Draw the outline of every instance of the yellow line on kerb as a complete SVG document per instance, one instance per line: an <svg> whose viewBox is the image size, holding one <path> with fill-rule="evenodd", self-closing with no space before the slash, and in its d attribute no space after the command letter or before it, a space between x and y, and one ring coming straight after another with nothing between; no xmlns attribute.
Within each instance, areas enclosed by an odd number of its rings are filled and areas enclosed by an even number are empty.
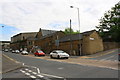
<svg viewBox="0 0 120 80"><path fill-rule="evenodd" d="M11 60L12 61L17 62L17 61L9 57L4 54L3 55L3 56Z"/></svg>

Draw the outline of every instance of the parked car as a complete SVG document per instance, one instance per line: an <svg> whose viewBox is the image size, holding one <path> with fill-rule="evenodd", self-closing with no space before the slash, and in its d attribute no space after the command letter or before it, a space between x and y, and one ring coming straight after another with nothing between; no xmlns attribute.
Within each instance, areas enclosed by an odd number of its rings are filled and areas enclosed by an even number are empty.
<svg viewBox="0 0 120 80"><path fill-rule="evenodd" d="M12 49L11 48L8 50L12 52Z"/></svg>
<svg viewBox="0 0 120 80"><path fill-rule="evenodd" d="M4 51L4 49L1 50Z"/></svg>
<svg viewBox="0 0 120 80"><path fill-rule="evenodd" d="M45 53L43 51L39 50L35 52L34 55L37 56L45 56Z"/></svg>
<svg viewBox="0 0 120 80"><path fill-rule="evenodd" d="M15 50L15 53L18 54L21 52L19 50Z"/></svg>
<svg viewBox="0 0 120 80"><path fill-rule="evenodd" d="M24 51L21 52L21 54L26 55L28 55L28 52L24 50Z"/></svg>
<svg viewBox="0 0 120 80"><path fill-rule="evenodd" d="M10 50L6 49L3 51L7 52Z"/></svg>
<svg viewBox="0 0 120 80"><path fill-rule="evenodd" d="M68 54L65 52L61 50L55 50L51 52L50 55L51 58L64 58L68 59L69 58L69 54Z"/></svg>
<svg viewBox="0 0 120 80"><path fill-rule="evenodd" d="M12 53L15 53L15 50L12 50Z"/></svg>

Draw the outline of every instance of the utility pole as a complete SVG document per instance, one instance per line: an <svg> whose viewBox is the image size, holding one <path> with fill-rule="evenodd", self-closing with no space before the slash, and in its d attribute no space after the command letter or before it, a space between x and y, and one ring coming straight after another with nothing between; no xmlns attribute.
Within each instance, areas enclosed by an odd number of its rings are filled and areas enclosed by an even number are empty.
<svg viewBox="0 0 120 80"><path fill-rule="evenodd" d="M72 54L72 32L71 29L72 31L71 24L71 18L70 20L70 54Z"/></svg>
<svg viewBox="0 0 120 80"><path fill-rule="evenodd" d="M79 33L80 31L80 21L79 8L78 7L70 6L70 8L76 8L78 12L77 16L78 14L78 21ZM78 45L79 52L79 55L82 55L81 50L82 50L81 47L83 46L81 46L80 33L79 34L78 38L79 36L79 45L78 43L79 47Z"/></svg>

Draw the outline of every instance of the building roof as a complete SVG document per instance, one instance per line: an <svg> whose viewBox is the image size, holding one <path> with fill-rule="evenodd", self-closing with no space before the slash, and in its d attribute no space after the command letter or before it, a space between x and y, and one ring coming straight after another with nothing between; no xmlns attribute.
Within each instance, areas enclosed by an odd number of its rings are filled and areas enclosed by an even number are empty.
<svg viewBox="0 0 120 80"><path fill-rule="evenodd" d="M45 36L56 32L58 32L54 30L50 30L42 29L40 28L39 32L42 32L42 36Z"/></svg>
<svg viewBox="0 0 120 80"><path fill-rule="evenodd" d="M58 31L53 30L50 30L42 29L40 28L39 32L36 34L36 38L40 31L42 33L42 37L49 35Z"/></svg>
<svg viewBox="0 0 120 80"><path fill-rule="evenodd" d="M46 30L42 29L41 32L42 32L42 36L50 35L51 34L56 32L58 31L52 30Z"/></svg>
<svg viewBox="0 0 120 80"><path fill-rule="evenodd" d="M97 31L95 30L90 30L92 31L88 31L81 33L82 35L87 36L91 35L94 31Z"/></svg>
<svg viewBox="0 0 120 80"><path fill-rule="evenodd" d="M96 30L90 30L92 31L87 31L82 33L74 34L70 35L70 34L63 37L64 38L59 39L59 42L64 42L72 40L72 41L75 40L83 39L83 36L88 36L94 32Z"/></svg>
<svg viewBox="0 0 120 80"><path fill-rule="evenodd" d="M10 41L0 41L0 43L10 43Z"/></svg>
<svg viewBox="0 0 120 80"><path fill-rule="evenodd" d="M56 31L56 32L46 35L40 38L40 39L44 39L45 38L50 37L58 33L59 32L63 32L61 31Z"/></svg>
<svg viewBox="0 0 120 80"><path fill-rule="evenodd" d="M77 40L82 39L82 35L80 34L73 34L71 35L67 35L60 39L59 40L60 42L64 42L72 40L73 42L73 40Z"/></svg>
<svg viewBox="0 0 120 80"><path fill-rule="evenodd" d="M13 36L14 37L15 37L22 34L34 34L36 37L37 32L26 32L24 33L20 33Z"/></svg>

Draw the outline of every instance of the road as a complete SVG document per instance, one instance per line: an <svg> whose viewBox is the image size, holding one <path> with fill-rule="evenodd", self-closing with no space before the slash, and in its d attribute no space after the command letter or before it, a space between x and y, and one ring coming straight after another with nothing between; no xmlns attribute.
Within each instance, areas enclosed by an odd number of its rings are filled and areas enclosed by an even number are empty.
<svg viewBox="0 0 120 80"><path fill-rule="evenodd" d="M81 64L77 65L79 64L73 64L60 62L56 61L52 61L41 59L39 59L35 57L26 56L26 55L17 54L9 52L4 52L2 53L8 56L13 59L23 63L28 66L32 66L36 67L40 69L40 74L39 76L42 76L49 78L118 78L118 70L111 69L107 68L103 68L92 66L86 66ZM18 73L22 76L27 74L25 73L28 73L28 77L27 75L26 78L30 77L28 71L29 73L31 70L34 74L34 75L38 76L36 73L37 73L37 70L36 70L32 68L24 68L17 70L16 74L17 73L18 75ZM3 74L3 78L4 76L5 78L10 76L12 74L7 73L9 74ZM31 77L32 78L36 77L34 76L35 77ZM14 73L13 71L12 73Z"/></svg>
<svg viewBox="0 0 120 80"><path fill-rule="evenodd" d="M104 61L107 60L112 61L116 61L114 62L118 61L118 53L120 53L120 49L114 49L116 50L111 50L105 51L102 55L99 53L94 55L90 55L94 57L92 59L100 60Z"/></svg>

